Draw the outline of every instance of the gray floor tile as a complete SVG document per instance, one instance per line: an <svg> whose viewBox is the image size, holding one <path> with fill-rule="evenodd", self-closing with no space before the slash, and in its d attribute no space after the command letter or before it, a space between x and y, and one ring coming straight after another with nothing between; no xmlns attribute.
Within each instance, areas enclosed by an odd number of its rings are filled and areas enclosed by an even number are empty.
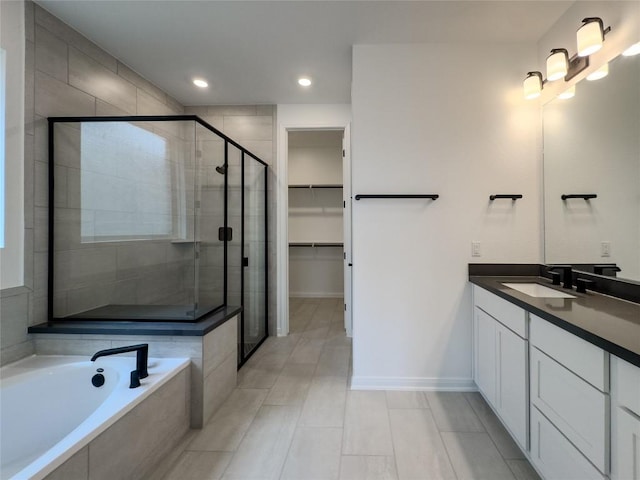
<svg viewBox="0 0 640 480"><path fill-rule="evenodd" d="M387 405L389 409L402 409L409 408L413 409L420 408L429 408L429 405L423 392L407 391L386 391L386 395Z"/></svg>
<svg viewBox="0 0 640 480"><path fill-rule="evenodd" d="M459 480L515 480L514 476L491 440L488 434L484 433L442 432L442 437L457 476Z"/></svg>
<svg viewBox="0 0 640 480"><path fill-rule="evenodd" d="M296 430L280 479L285 480L337 480L340 467L342 428L306 427L300 427Z"/></svg>
<svg viewBox="0 0 640 480"><path fill-rule="evenodd" d="M232 454L227 452L202 452L184 451L175 465L162 480L217 480L221 478L231 459Z"/></svg>
<svg viewBox="0 0 640 480"><path fill-rule="evenodd" d="M351 354L351 347L338 347L328 348L325 346L320 355L315 375L318 376L347 376L349 371L349 365Z"/></svg>
<svg viewBox="0 0 640 480"><path fill-rule="evenodd" d="M299 425L306 426L343 427L347 388L347 377L342 377L316 376L313 379L299 419Z"/></svg>
<svg viewBox="0 0 640 480"><path fill-rule="evenodd" d="M348 391L347 396L343 443L343 455L393 455L393 447L384 391Z"/></svg>
<svg viewBox="0 0 640 480"><path fill-rule="evenodd" d="M506 462L517 480L541 480L540 476L537 473L531 465L527 460L516 460L510 459L505 461Z"/></svg>
<svg viewBox="0 0 640 480"><path fill-rule="evenodd" d="M389 412L399 480L408 479L456 479L455 475L446 450L430 410L426 409L396 409Z"/></svg>
<svg viewBox="0 0 640 480"><path fill-rule="evenodd" d="M340 472L340 480L398 480L394 456L347 456L343 455L342 458Z"/></svg>
<svg viewBox="0 0 640 480"><path fill-rule="evenodd" d="M226 401L203 428L196 433L193 439L187 447L187 450L214 451L235 451L267 395L268 391L263 389L235 389Z"/></svg>
<svg viewBox="0 0 640 480"><path fill-rule="evenodd" d="M506 459L524 459L525 457L521 450L497 417L491 408L478 392L470 392L464 394L501 454Z"/></svg>
<svg viewBox="0 0 640 480"><path fill-rule="evenodd" d="M264 402L265 405L302 405L306 398L314 371L316 366L312 364L287 364L283 369Z"/></svg>
<svg viewBox="0 0 640 480"><path fill-rule="evenodd" d="M249 429L240 444L227 469L223 478L236 480L257 479L270 480L279 478L294 432L299 413L299 407L291 406L263 406L258 412Z"/></svg>
<svg viewBox="0 0 640 480"><path fill-rule="evenodd" d="M317 364L324 345L324 339L317 339L301 338L291 355L287 361L288 363L305 364Z"/></svg>
<svg viewBox="0 0 640 480"><path fill-rule="evenodd" d="M473 410L462 392L426 392L428 402L439 430L441 431L468 432L485 432L484 427Z"/></svg>

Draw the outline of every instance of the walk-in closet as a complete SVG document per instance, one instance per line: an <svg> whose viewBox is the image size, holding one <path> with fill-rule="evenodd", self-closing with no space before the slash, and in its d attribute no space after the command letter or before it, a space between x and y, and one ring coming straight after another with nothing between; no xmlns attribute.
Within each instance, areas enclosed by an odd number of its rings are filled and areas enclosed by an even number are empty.
<svg viewBox="0 0 640 480"><path fill-rule="evenodd" d="M288 136L288 190L289 298L344 298L345 286L344 237L343 158L343 130L309 130L305 131L289 131Z"/></svg>

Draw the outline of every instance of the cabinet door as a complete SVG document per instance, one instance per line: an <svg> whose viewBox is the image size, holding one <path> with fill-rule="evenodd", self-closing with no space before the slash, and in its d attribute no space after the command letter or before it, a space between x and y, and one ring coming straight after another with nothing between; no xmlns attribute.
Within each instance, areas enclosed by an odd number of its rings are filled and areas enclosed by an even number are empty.
<svg viewBox="0 0 640 480"><path fill-rule="evenodd" d="M476 353L475 380L478 387L490 404L496 408L496 321L480 309L475 308L475 327Z"/></svg>
<svg viewBox="0 0 640 480"><path fill-rule="evenodd" d="M496 407L503 421L517 441L524 449L528 449L528 421L527 414L528 398L527 391L528 379L527 356L527 342L501 324L497 323L496 332L497 354L497 403Z"/></svg>
<svg viewBox="0 0 640 480"><path fill-rule="evenodd" d="M604 480L604 476L581 454L551 422L534 407L531 407L531 460L543 477L548 480Z"/></svg>
<svg viewBox="0 0 640 480"><path fill-rule="evenodd" d="M613 427L615 438L613 439L612 458L612 479L617 480L640 480L640 417L639 417L625 409L619 407L614 410Z"/></svg>

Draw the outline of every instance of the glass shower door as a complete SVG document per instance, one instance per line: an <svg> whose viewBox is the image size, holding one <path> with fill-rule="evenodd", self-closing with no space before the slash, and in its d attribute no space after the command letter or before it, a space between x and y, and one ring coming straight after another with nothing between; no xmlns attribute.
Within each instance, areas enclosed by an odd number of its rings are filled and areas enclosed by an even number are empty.
<svg viewBox="0 0 640 480"><path fill-rule="evenodd" d="M243 154L243 190L242 213L243 220L242 253L243 262L242 289L244 311L242 316L241 329L241 339L242 355L245 360L256 349L267 334L267 299L266 295L267 279L267 273L266 250L267 246L266 211L266 191L267 167L254 159L248 154Z"/></svg>

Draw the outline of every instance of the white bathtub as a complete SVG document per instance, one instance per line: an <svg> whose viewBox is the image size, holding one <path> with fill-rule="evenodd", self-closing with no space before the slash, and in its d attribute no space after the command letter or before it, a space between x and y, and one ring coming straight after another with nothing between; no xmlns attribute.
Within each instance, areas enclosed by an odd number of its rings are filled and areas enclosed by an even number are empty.
<svg viewBox="0 0 640 480"><path fill-rule="evenodd" d="M189 359L149 358L149 376L141 381L141 387L129 389L130 372L135 369L135 357L116 356L102 357L91 363L85 356L33 356L0 369L0 478L17 480L40 479L50 473L131 410L162 385L189 365ZM98 368L104 369L105 384L98 388L94 387L91 381Z"/></svg>

